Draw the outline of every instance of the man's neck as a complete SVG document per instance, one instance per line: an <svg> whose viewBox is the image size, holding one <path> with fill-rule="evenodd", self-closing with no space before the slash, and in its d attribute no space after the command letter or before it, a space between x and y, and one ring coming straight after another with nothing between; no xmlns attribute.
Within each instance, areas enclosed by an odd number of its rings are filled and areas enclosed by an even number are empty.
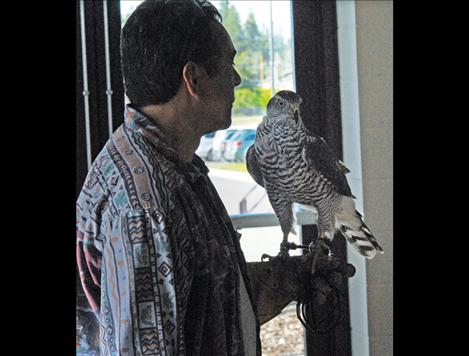
<svg viewBox="0 0 469 356"><path fill-rule="evenodd" d="M154 121L157 127L162 131L164 135L168 137L173 148L178 152L181 159L186 162L192 161L193 156L200 142L201 134L193 126L194 119L183 112L184 110L179 111L177 105L163 104L165 105L155 105L147 106L141 109L144 114Z"/></svg>

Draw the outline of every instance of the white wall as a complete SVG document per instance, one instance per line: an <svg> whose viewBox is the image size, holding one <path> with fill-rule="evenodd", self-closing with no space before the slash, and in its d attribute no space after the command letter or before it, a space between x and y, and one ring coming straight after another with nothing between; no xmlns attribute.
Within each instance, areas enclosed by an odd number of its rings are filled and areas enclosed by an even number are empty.
<svg viewBox="0 0 469 356"><path fill-rule="evenodd" d="M393 222L393 67L393 1L356 1L356 10L358 70L361 133L364 212L367 221L386 252L367 264L367 283L370 354L382 356L393 355L393 238L392 234Z"/></svg>
<svg viewBox="0 0 469 356"><path fill-rule="evenodd" d="M393 71L393 5L392 1L337 1L341 90L342 119L344 143L344 161L352 171L348 178L353 191L357 198L357 208L363 212L366 222L385 250L385 254L376 256L373 260L366 262L350 249L348 253L349 259L357 268L357 274L349 281L352 334L352 352L354 356L383 356L392 355L393 327L393 247L392 243L393 205Z"/></svg>

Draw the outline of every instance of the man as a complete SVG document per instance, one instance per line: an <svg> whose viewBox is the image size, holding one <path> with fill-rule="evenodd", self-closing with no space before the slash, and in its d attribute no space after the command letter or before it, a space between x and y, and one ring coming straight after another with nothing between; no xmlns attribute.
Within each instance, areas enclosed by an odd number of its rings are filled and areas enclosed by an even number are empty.
<svg viewBox="0 0 469 356"><path fill-rule="evenodd" d="M305 297L305 290L311 290L310 262L295 257L286 262L282 270L273 268L272 262L247 264L239 245L239 238L219 197L207 175L208 170L201 159L194 154L203 134L230 127L234 88L242 81L232 63L236 52L230 37L222 25L217 10L207 1L147 0L140 5L129 18L122 31L122 67L127 95L131 104L126 107L125 123L117 129L92 165L77 202L77 258L82 290L79 290L79 310L91 309L99 323L99 336L83 322L78 326L84 341L99 348L102 355L260 355L259 326L279 313L288 303Z"/></svg>

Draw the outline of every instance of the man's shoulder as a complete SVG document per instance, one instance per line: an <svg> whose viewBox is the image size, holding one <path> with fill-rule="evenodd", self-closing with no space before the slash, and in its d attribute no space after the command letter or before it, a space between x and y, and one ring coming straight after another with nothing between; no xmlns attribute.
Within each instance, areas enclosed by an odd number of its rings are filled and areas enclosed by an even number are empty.
<svg viewBox="0 0 469 356"><path fill-rule="evenodd" d="M168 160L140 135L125 132L125 128L121 127L116 131L96 158L89 172L82 190L82 196L89 201L93 197L101 202L108 201L102 205L108 207L119 214L125 211L155 208L172 200L180 177L174 163Z"/></svg>

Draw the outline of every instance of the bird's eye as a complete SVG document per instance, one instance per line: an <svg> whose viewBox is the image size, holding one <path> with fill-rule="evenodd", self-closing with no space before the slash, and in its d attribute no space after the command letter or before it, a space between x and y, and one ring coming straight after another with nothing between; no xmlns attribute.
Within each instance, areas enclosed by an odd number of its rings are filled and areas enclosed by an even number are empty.
<svg viewBox="0 0 469 356"><path fill-rule="evenodd" d="M282 101L280 101L279 104L280 106L284 106L284 102Z"/></svg>

